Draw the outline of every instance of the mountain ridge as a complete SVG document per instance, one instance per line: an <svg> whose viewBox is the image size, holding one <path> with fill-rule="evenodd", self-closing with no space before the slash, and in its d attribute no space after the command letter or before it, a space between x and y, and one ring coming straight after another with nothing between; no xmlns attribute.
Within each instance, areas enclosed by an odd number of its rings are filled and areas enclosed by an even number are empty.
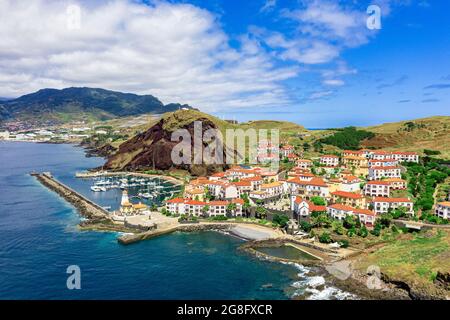
<svg viewBox="0 0 450 320"><path fill-rule="evenodd" d="M119 117L139 115L149 113L159 114L174 111L180 108L194 109L190 106L185 104L173 103L165 105L157 98L152 95L140 95L132 93L126 93L99 88L79 87L70 87L62 89L45 88L29 94L24 95L15 99L4 101L0 101L0 120L12 119L27 120L36 120L39 118L52 119L56 122L65 122L79 118L88 117L100 120L105 120Z"/></svg>

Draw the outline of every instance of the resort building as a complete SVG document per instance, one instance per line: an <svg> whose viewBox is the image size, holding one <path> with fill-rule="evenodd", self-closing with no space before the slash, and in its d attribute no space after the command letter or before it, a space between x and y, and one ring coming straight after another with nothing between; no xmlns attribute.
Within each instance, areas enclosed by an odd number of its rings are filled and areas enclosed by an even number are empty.
<svg viewBox="0 0 450 320"><path fill-rule="evenodd" d="M358 193L341 191L336 191L332 193L331 194L331 199L332 203L336 203L354 207L364 208L366 204L364 196Z"/></svg>
<svg viewBox="0 0 450 320"><path fill-rule="evenodd" d="M226 170L225 174L227 178L231 180L245 178L252 177L256 175L257 173L255 169L248 169L238 166Z"/></svg>
<svg viewBox="0 0 450 320"><path fill-rule="evenodd" d="M379 180L383 178L401 178L401 167L395 166L389 166L391 167L385 166L387 167L370 167L369 170L369 180Z"/></svg>
<svg viewBox="0 0 450 320"><path fill-rule="evenodd" d="M394 159L381 160L377 159L372 159L368 160L369 167L389 167L396 166L398 165L398 161Z"/></svg>
<svg viewBox="0 0 450 320"><path fill-rule="evenodd" d="M186 200L182 198L173 198L175 199L167 200L166 203L166 210L170 212L171 214L180 215L185 214L185 202Z"/></svg>
<svg viewBox="0 0 450 320"><path fill-rule="evenodd" d="M415 152L392 152L392 158L400 162L413 162L418 163L419 161L419 155Z"/></svg>
<svg viewBox="0 0 450 320"><path fill-rule="evenodd" d="M343 152L343 156L345 157L350 156L359 157L363 157L364 155L363 151L355 150L344 150Z"/></svg>
<svg viewBox="0 0 450 320"><path fill-rule="evenodd" d="M389 183L391 187L392 190L403 190L407 188L407 181L403 179L399 178L387 178L389 179L384 179L384 181Z"/></svg>
<svg viewBox="0 0 450 320"><path fill-rule="evenodd" d="M183 214L195 216L212 216L223 215L242 216L242 207L244 203L243 199L234 199L231 201L212 201L208 202L186 199L178 198L173 199L166 201L166 210L173 214L179 215ZM227 209L230 203L235 204L235 210L229 212Z"/></svg>
<svg viewBox="0 0 450 320"><path fill-rule="evenodd" d="M258 190L259 190L263 182L263 178L260 176L259 175L255 176L246 178L242 178L241 181L246 181L250 182L251 186L253 191Z"/></svg>
<svg viewBox="0 0 450 320"><path fill-rule="evenodd" d="M381 150L377 150L372 152L370 158L376 160L386 160L393 159L393 157L391 153L386 151Z"/></svg>
<svg viewBox="0 0 450 320"><path fill-rule="evenodd" d="M391 185L389 182L381 180L374 180L367 182L367 183L364 187L364 195L374 197L389 197L390 195Z"/></svg>
<svg viewBox="0 0 450 320"><path fill-rule="evenodd" d="M315 177L310 180L305 181L298 178L293 178L288 180L284 182L284 192L293 195L301 195L307 197L318 196L325 197L329 197L329 190L328 186L323 179Z"/></svg>
<svg viewBox="0 0 450 320"><path fill-rule="evenodd" d="M331 167L335 167L339 165L339 157L335 155L322 155L320 158L320 164L326 166Z"/></svg>
<svg viewBox="0 0 450 320"><path fill-rule="evenodd" d="M435 209L435 214L439 217L443 219L449 219L450 217L450 201L445 201L447 202L440 202L436 204Z"/></svg>
<svg viewBox="0 0 450 320"><path fill-rule="evenodd" d="M219 197L220 199L224 199L228 200L238 198L239 196L239 192L236 186L234 185L225 183L225 184L222 185L220 190Z"/></svg>
<svg viewBox="0 0 450 320"><path fill-rule="evenodd" d="M195 200L203 201L204 200L205 188L203 187L197 187L187 186L185 189L184 194L184 198Z"/></svg>
<svg viewBox="0 0 450 320"><path fill-rule="evenodd" d="M392 210L403 207L406 208L406 213L412 215L414 214L413 206L413 202L408 198L396 198L378 197L374 197L372 201L373 207L374 207L374 211L378 214L386 213L390 210Z"/></svg>
<svg viewBox="0 0 450 320"><path fill-rule="evenodd" d="M237 182L232 182L231 185L233 185L236 187L237 191L237 196L240 197L244 194L248 194L252 191L254 190L250 181L246 181L242 180Z"/></svg>
<svg viewBox="0 0 450 320"><path fill-rule="evenodd" d="M280 155L283 157L288 157L290 155L294 154L295 149L294 148L293 146L289 145L283 145L280 150Z"/></svg>
<svg viewBox="0 0 450 320"><path fill-rule="evenodd" d="M281 195L283 191L283 183L277 181L275 182L270 183L266 184L262 184L260 187L260 190L267 193L269 197L275 197Z"/></svg>
<svg viewBox="0 0 450 320"><path fill-rule="evenodd" d="M351 175L347 175L342 178L342 182L340 184L340 190L348 192L358 192L360 191L360 187L361 181L358 177Z"/></svg>
<svg viewBox="0 0 450 320"><path fill-rule="evenodd" d="M368 161L365 157L352 155L348 155L343 157L343 164L348 168L355 168L368 167Z"/></svg>
<svg viewBox="0 0 450 320"><path fill-rule="evenodd" d="M364 209L354 208L350 206L341 204L333 204L326 207L328 213L332 218L340 220L344 220L346 216L351 215L359 217L360 222L367 226L371 227L375 224L376 216L375 212L371 211L372 210Z"/></svg>
<svg viewBox="0 0 450 320"><path fill-rule="evenodd" d="M313 203L298 196L292 196L291 199L291 209L294 213L299 219L302 218L309 217L312 212L323 212L327 211L326 206L322 206L314 205Z"/></svg>

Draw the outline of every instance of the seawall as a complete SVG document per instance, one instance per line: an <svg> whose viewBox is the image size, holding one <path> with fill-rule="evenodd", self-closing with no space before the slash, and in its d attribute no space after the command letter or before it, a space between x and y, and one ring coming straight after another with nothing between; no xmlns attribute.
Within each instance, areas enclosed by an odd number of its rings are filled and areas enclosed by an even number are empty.
<svg viewBox="0 0 450 320"><path fill-rule="evenodd" d="M74 206L79 212L83 216L90 219L96 220L109 219L109 212L100 206L96 204L71 188L57 180L49 173L31 173L41 184L45 186L59 195Z"/></svg>

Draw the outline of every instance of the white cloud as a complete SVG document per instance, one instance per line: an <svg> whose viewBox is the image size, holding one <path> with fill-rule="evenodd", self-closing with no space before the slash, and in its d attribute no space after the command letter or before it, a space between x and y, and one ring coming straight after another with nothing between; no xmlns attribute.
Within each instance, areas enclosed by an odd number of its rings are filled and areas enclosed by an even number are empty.
<svg viewBox="0 0 450 320"><path fill-rule="evenodd" d="M334 92L330 90L328 91L321 91L313 92L309 97L310 100L315 100L325 98L333 94Z"/></svg>
<svg viewBox="0 0 450 320"><path fill-rule="evenodd" d="M146 5L129 1L85 2L81 3L81 29L73 30L67 28L67 3L56 1L37 1L28 2L8 0L0 0L0 96L16 96L47 87L61 88L69 86L88 86L146 94L153 94L165 102L185 102L208 112L230 108L288 105L291 101L280 81L297 76L298 67L277 67L272 56L261 47L258 42L246 37L240 39L241 46L238 50L229 45L230 40L220 27L214 15L209 12L187 4L171 4L162 2Z"/></svg>
<svg viewBox="0 0 450 320"><path fill-rule="evenodd" d="M261 7L260 12L269 12L273 10L276 6L277 2L277 0L266 0L263 6Z"/></svg>
<svg viewBox="0 0 450 320"><path fill-rule="evenodd" d="M346 83L342 80L338 79L327 79L329 80L325 80L324 79L323 84L330 86L342 86Z"/></svg>

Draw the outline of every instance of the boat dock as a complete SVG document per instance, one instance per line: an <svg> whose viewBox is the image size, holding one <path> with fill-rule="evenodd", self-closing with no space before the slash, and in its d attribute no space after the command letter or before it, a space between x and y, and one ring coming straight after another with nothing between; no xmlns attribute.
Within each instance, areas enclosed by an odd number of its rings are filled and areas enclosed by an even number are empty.
<svg viewBox="0 0 450 320"><path fill-rule="evenodd" d="M34 172L30 174L35 177L38 181L49 189L55 192L67 201L77 208L80 214L88 218L97 219L110 219L110 213L104 208L100 206L66 185L54 178L50 172L38 173Z"/></svg>

